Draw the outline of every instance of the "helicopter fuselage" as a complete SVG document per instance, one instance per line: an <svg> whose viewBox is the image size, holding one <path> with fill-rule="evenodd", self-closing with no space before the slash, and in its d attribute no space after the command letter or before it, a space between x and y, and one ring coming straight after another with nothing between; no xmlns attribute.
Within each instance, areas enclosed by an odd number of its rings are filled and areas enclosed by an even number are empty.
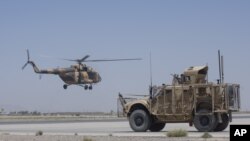
<svg viewBox="0 0 250 141"><path fill-rule="evenodd" d="M99 73L98 73L94 71L85 71L83 70L79 71L75 70L75 71L63 73L60 73L58 74L61 79L67 84L71 85L72 84L90 84L97 83L101 81L101 77L100 77Z"/></svg>
<svg viewBox="0 0 250 141"><path fill-rule="evenodd" d="M88 84L92 85L93 83L97 83L101 81L101 78L99 74L95 70L88 66L84 64L77 65L79 64L71 65L70 67L66 68L44 69L39 70L33 61L28 62L33 66L35 72L41 74L52 74L59 75L59 76L65 83L69 85L74 84L79 84L77 85L84 84Z"/></svg>

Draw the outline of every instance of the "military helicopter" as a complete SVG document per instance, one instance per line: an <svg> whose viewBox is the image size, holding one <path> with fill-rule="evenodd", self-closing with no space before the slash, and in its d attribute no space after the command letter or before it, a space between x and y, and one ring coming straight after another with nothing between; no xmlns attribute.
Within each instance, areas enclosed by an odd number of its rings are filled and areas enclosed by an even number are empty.
<svg viewBox="0 0 250 141"><path fill-rule="evenodd" d="M66 88L71 85L76 85L84 87L85 90L92 90L92 84L94 84L98 83L102 80L101 77L98 72L97 72L92 68L82 63L85 62L92 62L111 61L122 61L137 60L141 60L141 58L123 59L107 59L91 60L87 60L87 58L91 57L88 55L85 56L81 59L73 59L75 60L69 59L64 59L64 60L76 62L78 64L74 64L67 68L63 68L45 69L39 69L34 62L30 60L30 55L29 50L25 50L27 51L27 61L22 68L22 71L29 63L33 68L35 73L42 74L50 74L59 75L59 76L65 83L63 86L64 89L68 89Z"/></svg>

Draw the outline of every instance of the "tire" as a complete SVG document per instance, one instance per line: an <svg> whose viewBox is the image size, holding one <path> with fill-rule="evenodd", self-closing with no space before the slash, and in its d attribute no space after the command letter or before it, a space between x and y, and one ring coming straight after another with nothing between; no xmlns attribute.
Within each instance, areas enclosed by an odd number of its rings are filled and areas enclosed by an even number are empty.
<svg viewBox="0 0 250 141"><path fill-rule="evenodd" d="M229 119L228 115L224 113L224 114L221 115L222 121L222 123L218 123L218 124L214 130L215 131L222 131L226 129L229 123Z"/></svg>
<svg viewBox="0 0 250 141"><path fill-rule="evenodd" d="M160 131L165 127L166 123L155 123L151 125L149 129L150 131L155 132L159 132Z"/></svg>
<svg viewBox="0 0 250 141"><path fill-rule="evenodd" d="M129 122L130 126L131 127L133 131L138 132L144 132L148 130L151 124L151 120L149 115L143 110L139 109L138 109L134 111L133 111L130 116L129 118Z"/></svg>
<svg viewBox="0 0 250 141"><path fill-rule="evenodd" d="M195 115L193 122L196 129L200 132L209 132L213 131L218 124L218 120L216 118L214 114L210 115ZM206 109L202 109L198 111L199 114L203 114L210 113L210 111Z"/></svg>

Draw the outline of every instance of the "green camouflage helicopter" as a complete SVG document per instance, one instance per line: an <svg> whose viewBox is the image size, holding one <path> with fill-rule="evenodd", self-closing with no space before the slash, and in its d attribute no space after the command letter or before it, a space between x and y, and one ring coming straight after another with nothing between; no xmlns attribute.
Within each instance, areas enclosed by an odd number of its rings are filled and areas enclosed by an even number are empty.
<svg viewBox="0 0 250 141"><path fill-rule="evenodd" d="M42 74L50 74L59 75L59 76L65 83L63 86L64 89L68 89L66 88L71 85L76 85L84 87L85 90L92 90L92 84L95 84L101 82L102 79L101 78L100 74L92 68L82 63L85 62L92 62L111 61L122 61L137 60L141 60L141 58L121 59L107 59L91 60L87 60L87 58L91 57L88 55L85 56L81 59L77 59L73 60L69 59L64 59L64 60L77 62L78 63L70 66L71 67L65 68L61 68L43 69L39 69L34 62L30 60L30 57L29 50L27 50L27 56L28 60L27 61L22 68L23 70L29 63L33 68L35 73Z"/></svg>

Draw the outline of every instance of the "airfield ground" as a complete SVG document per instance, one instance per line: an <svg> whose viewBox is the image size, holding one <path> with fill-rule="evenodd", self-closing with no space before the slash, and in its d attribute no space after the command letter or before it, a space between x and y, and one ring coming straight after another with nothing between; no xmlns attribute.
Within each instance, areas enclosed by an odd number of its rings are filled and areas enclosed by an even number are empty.
<svg viewBox="0 0 250 141"><path fill-rule="evenodd" d="M31 136L13 135L1 135L0 137L0 141L227 141L230 139L226 138L212 138L208 139L198 138L184 137L186 138L176 138L158 137L149 137L135 136L137 137L125 136L120 137L114 136L76 136L70 135L72 136L62 135L53 135L47 136L49 135L43 136Z"/></svg>
<svg viewBox="0 0 250 141"><path fill-rule="evenodd" d="M140 133L134 132L130 129L128 121L124 118L114 118L116 117L106 118L102 119L102 118L91 119L78 117L78 121L75 117L60 118L57 120L56 118L40 117L29 119L26 117L17 119L13 117L12 118L0 119L0 141L164 141L168 140L179 141L206 141L229 141L229 127L222 132L211 132L212 138L206 139L200 137L205 133L199 132L193 127L189 127L187 123L173 123L167 124L163 131L159 132L148 132ZM233 122L230 124L249 124L250 118L250 114L233 114ZM166 136L166 133L175 129L183 129L188 132L188 136L180 138L171 138ZM40 130L44 135L38 136L34 135Z"/></svg>

